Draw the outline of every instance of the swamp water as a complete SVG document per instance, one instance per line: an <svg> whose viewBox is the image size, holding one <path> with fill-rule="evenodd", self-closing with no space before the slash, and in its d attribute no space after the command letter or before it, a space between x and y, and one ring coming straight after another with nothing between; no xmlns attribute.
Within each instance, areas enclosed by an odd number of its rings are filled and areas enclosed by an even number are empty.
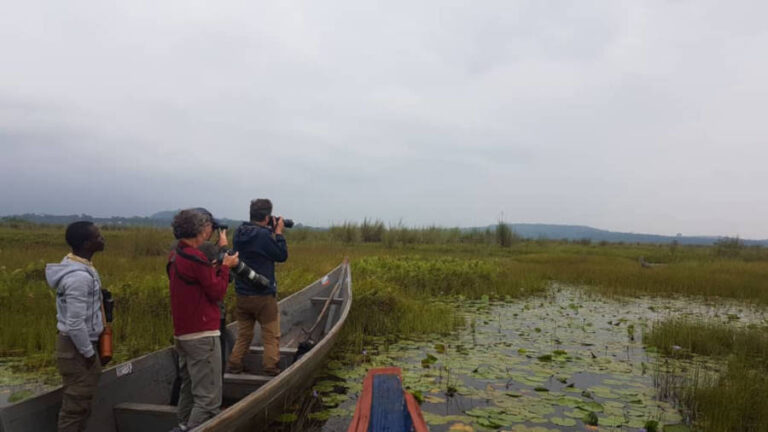
<svg viewBox="0 0 768 432"><path fill-rule="evenodd" d="M22 400L43 392L48 391L56 387L60 384L60 378L56 375L47 374L43 376L29 372L20 373L18 371L23 363L21 359L14 357L0 357L0 407Z"/></svg>
<svg viewBox="0 0 768 432"><path fill-rule="evenodd" d="M354 412L364 375L372 367L397 366L402 367L404 385L421 400L423 414L432 431L510 430L519 431L584 431L589 416L596 415L600 430L641 431L647 420L654 420L667 431L686 431L685 420L674 404L672 389L694 368L702 373L717 373L720 365L704 358L668 359L642 347L642 335L655 321L683 317L728 322L734 325L765 324L765 309L751 308L742 304L687 299L660 299L644 298L612 300L557 285L546 296L506 302L462 301L459 309L467 322L463 328L448 335L432 335L394 342L378 338L363 354L363 361L353 367L332 360L301 405L300 411L282 415L283 430L345 431Z"/></svg>

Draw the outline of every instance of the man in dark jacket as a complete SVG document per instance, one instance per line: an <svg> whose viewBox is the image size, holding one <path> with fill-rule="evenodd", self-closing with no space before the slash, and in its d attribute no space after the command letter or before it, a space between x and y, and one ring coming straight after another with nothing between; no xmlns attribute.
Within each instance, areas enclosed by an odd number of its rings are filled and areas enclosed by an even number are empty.
<svg viewBox="0 0 768 432"><path fill-rule="evenodd" d="M250 222L244 223L235 230L233 245L242 260L256 272L269 279L269 287L255 287L237 279L236 284L237 301L236 316L238 329L236 342L228 361L227 371L231 373L243 373L242 359L249 347L253 338L255 321L261 325L261 335L264 352L262 365L264 374L275 375L279 374L279 347L280 331L279 314L276 296L277 284L275 277L275 262L283 262L287 260L287 245L283 235L284 223L282 218L272 218L272 202L267 199L255 199L250 204Z"/></svg>
<svg viewBox="0 0 768 432"><path fill-rule="evenodd" d="M170 253L168 265L171 307L174 328L175 348L179 357L179 371L181 382L178 410L179 426L174 430L185 430L194 428L219 413L222 400L222 388L219 302L224 298L229 280L229 268L238 264L238 255L225 255L221 263L211 263L198 247L211 237L214 221L209 213L203 209L181 210L174 218L172 225L175 237L179 240L177 247ZM226 245L226 233L220 229L219 247Z"/></svg>
<svg viewBox="0 0 768 432"><path fill-rule="evenodd" d="M59 332L56 343L57 368L62 376L63 386L62 403L58 420L58 431L84 431L91 410L92 400L96 392L102 365L98 355L97 342L104 328L101 305L102 299L100 278L91 260L94 254L104 250L105 242L97 226L87 220L71 223L66 229L65 238L72 250L60 263L46 265L46 278L51 288L56 289L57 328Z"/></svg>

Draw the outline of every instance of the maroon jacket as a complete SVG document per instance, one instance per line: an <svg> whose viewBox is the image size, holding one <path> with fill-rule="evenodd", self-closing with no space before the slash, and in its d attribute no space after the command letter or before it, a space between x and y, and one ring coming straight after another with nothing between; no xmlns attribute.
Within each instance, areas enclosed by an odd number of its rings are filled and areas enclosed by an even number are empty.
<svg viewBox="0 0 768 432"><path fill-rule="evenodd" d="M220 330L220 310L217 303L224 298L229 280L229 268L225 266L214 266L207 264L208 260L202 252L181 240L178 246L184 254L179 254L174 248L169 257L168 274L170 282L170 289L171 307L175 336L205 331ZM197 257L201 260L187 258L182 255Z"/></svg>

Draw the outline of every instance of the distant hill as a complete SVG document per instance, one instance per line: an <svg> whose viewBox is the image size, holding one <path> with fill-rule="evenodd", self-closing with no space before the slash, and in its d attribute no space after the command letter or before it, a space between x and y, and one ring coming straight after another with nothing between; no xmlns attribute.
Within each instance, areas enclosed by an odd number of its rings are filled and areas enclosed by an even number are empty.
<svg viewBox="0 0 768 432"><path fill-rule="evenodd" d="M555 240L564 239L572 241L586 239L596 242L604 241L615 243L621 242L628 243L648 243L667 244L676 240L679 244L694 245L711 245L723 237L715 236L667 236L651 234L617 232L598 229L586 226L572 225L530 224L507 224L521 237L529 239L550 239ZM768 240L742 240L745 245L755 245L768 246ZM487 228L495 229L495 225L480 228L484 230Z"/></svg>
<svg viewBox="0 0 768 432"><path fill-rule="evenodd" d="M78 220L89 220L102 225L148 226L161 227L168 227L171 220L158 219L154 219L150 217L142 217L138 216L128 217L114 217L104 218L96 217L86 214L59 215L39 214L27 213L25 214L1 217L0 220L6 222L17 220L30 222L38 224L65 225Z"/></svg>
<svg viewBox="0 0 768 432"><path fill-rule="evenodd" d="M178 210L170 210L162 211L155 213L150 216L151 219L160 220L166 220L171 221L176 214L180 211L180 209Z"/></svg>
<svg viewBox="0 0 768 432"><path fill-rule="evenodd" d="M690 245L711 245L723 237L715 236L668 236L649 234L617 232L598 229L586 226L572 225L534 224L525 223L521 224L507 224L520 236L527 239L576 240L589 240L593 242L610 242L667 244L676 240L679 244ZM147 226L163 228L169 227L174 216L179 210L166 210L155 213L148 217L137 216L129 217L117 217L101 218L83 214L66 215L26 214L1 217L0 221L8 221L18 220L41 224L49 224L64 225L79 220L90 220L96 223L121 226ZM753 240L741 239L746 246L768 246L768 240ZM222 218L221 221L233 228L241 224L241 220ZM494 229L496 224L487 226L461 229L464 231ZM296 227L317 230L323 230L328 229L305 226L297 223Z"/></svg>
<svg viewBox="0 0 768 432"><path fill-rule="evenodd" d="M82 220L89 220L101 225L132 226L144 226L162 228L169 228L174 217L180 210L168 210L157 212L148 217L139 216L127 217L116 216L107 218L101 217L96 217L86 214L59 215L39 214L29 213L18 215L0 217L0 222L23 221L39 224L62 225L66 225L72 222ZM231 228L235 228L244 221L225 218L218 219ZM297 223L296 228L318 229Z"/></svg>

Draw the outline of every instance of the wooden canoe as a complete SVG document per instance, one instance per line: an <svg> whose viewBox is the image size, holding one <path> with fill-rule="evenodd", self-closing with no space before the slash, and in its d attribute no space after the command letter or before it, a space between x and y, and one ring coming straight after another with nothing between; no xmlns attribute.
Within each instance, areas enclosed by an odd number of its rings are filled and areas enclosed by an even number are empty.
<svg viewBox="0 0 768 432"><path fill-rule="evenodd" d="M428 428L421 412L420 406L412 395L403 389L401 369L397 367L374 368L368 371L363 383L363 389L356 405L356 410L347 432L428 432Z"/></svg>
<svg viewBox="0 0 768 432"><path fill-rule="evenodd" d="M251 348L243 362L248 373L235 375L224 374L224 406L220 414L193 430L198 431L231 431L252 430L282 412L284 407L309 384L314 371L320 367L337 338L350 310L352 300L351 287L352 281L348 262L346 261L310 285L279 302L281 329L280 365L283 370L277 377L260 375L263 349L260 345L260 330L257 324ZM102 373L87 428L87 432L167 432L177 424L175 406L171 405L177 373L177 363L173 348L169 347L107 369ZM0 432L55 431L58 412L61 404L61 387L20 402L0 408ZM306 331L314 328L312 335L315 346L294 362L298 344L308 338ZM227 328L226 338L232 342L236 336L236 326L233 322ZM232 350L229 342L225 351Z"/></svg>

